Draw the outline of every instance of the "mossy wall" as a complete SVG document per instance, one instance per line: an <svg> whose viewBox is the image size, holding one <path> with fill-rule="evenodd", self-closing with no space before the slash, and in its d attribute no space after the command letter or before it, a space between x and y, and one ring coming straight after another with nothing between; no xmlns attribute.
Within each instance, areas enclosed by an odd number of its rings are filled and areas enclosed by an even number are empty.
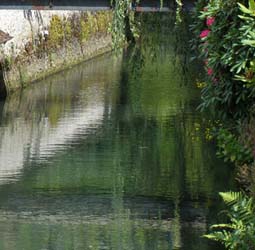
<svg viewBox="0 0 255 250"><path fill-rule="evenodd" d="M111 50L111 37L109 33L109 26L112 20L112 12L108 11L94 13L88 12L74 12L67 16L60 16L56 14L52 15L47 26L40 26L35 33L31 27L31 35L22 48L18 53L10 53L2 58L2 63L4 71L4 78L8 94L18 88L22 88L30 83L43 78L49 75L74 65L80 62L94 57Z"/></svg>

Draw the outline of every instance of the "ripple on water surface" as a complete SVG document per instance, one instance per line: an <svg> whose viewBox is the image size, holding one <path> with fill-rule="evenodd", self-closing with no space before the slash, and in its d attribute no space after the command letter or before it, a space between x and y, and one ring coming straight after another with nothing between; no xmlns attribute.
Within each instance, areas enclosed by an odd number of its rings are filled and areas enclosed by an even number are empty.
<svg viewBox="0 0 255 250"><path fill-rule="evenodd" d="M219 207L216 201L217 193L230 188L231 180L228 168L215 158L214 148L205 141L203 129L206 125L206 118L196 111L199 93L193 86L198 76L195 64L190 64L186 55L187 51L171 29L174 21L168 25L158 25L170 19L160 15L151 23L149 16L144 16L143 32L140 41L141 45L128 50L118 57L109 54L53 76L27 89L8 98L1 109L0 136L0 250L77 249L145 250L188 249L216 249L200 237L207 229Z"/></svg>

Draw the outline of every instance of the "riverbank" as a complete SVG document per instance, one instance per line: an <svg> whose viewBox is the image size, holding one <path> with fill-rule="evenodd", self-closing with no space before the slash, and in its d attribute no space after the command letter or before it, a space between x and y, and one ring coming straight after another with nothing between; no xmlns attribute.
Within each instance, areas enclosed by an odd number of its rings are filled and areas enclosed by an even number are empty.
<svg viewBox="0 0 255 250"><path fill-rule="evenodd" d="M1 45L1 52L0 61L1 67L0 71L3 75L3 82L6 92L10 93L17 89L22 88L33 82L46 77L52 74L99 55L111 50L112 48L111 36L108 31L109 25L112 19L112 12L99 12L95 13L87 12L63 11L0 11L0 30L3 30L13 38L6 43Z"/></svg>

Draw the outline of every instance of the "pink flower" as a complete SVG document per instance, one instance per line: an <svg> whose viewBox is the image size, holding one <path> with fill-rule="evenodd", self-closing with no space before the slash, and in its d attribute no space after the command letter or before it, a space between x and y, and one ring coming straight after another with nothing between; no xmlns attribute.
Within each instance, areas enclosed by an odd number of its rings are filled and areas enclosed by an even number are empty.
<svg viewBox="0 0 255 250"><path fill-rule="evenodd" d="M212 68L208 68L207 71L207 73L210 77L213 73L213 69Z"/></svg>
<svg viewBox="0 0 255 250"><path fill-rule="evenodd" d="M210 32L210 30L206 29L207 30L203 30L200 34L200 38L204 38L208 36Z"/></svg>
<svg viewBox="0 0 255 250"><path fill-rule="evenodd" d="M207 17L206 22L206 23L208 27L212 25L215 21L215 18L213 17Z"/></svg>

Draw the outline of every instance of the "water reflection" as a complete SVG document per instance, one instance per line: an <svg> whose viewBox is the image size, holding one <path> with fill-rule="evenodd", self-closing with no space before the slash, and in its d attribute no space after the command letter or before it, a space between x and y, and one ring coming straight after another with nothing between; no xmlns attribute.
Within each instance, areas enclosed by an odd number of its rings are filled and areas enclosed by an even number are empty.
<svg viewBox="0 0 255 250"><path fill-rule="evenodd" d="M82 136L95 133L102 124L105 111L105 95L103 90L109 82L116 79L110 79L118 72L118 67L107 69L105 65L115 63L110 59L106 57L87 65L79 66L74 69L67 71L45 80L43 84L36 85L21 93L17 93L9 97L4 105L2 116L2 125L0 128L0 184L14 180L21 173L26 161L34 159L37 161L43 161L54 155L59 151L68 147Z"/></svg>
<svg viewBox="0 0 255 250"><path fill-rule="evenodd" d="M0 152L0 249L6 250L27 249L88 249L135 250L200 249L208 250L213 248L200 238L217 210L218 206L215 200L218 191L229 189L232 179L227 167L214 158L214 149L204 139L202 129L205 119L195 111L199 94L193 85L197 75L195 65L189 65L187 58L187 43L184 35L182 43L179 36L173 30L174 21L167 15L153 14L153 18L147 14L141 18L143 30L139 46L125 51L123 58L107 55L52 77L15 96L10 97L4 105L0 128L1 137Z"/></svg>

